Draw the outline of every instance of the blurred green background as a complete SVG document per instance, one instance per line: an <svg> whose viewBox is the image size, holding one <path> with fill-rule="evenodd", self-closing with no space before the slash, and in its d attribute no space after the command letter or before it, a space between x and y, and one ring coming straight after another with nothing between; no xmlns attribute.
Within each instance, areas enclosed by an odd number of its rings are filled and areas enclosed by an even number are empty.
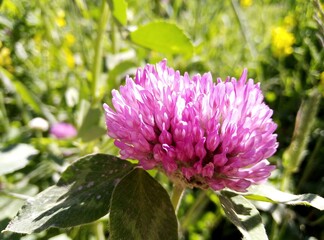
<svg viewBox="0 0 324 240"><path fill-rule="evenodd" d="M167 0L122 0L118 1L60 0L1 0L0 5L0 208L0 230L4 229L28 196L33 196L56 182L61 171L74 160L86 154L99 152L118 155L118 150L106 134L102 103L110 103L111 90L122 84L127 74L133 75L137 67L167 58L169 66L191 74L210 71L214 78L239 77L245 67L249 69L249 77L261 83L267 104L274 110L273 119L279 125L277 130L279 145L278 152L269 160L277 166L270 179L271 184L282 190L297 193L314 193L324 196L324 143L324 106L321 98L324 94L324 4L318 0L228 0L224 1L206 0L195 1ZM241 239L240 233L224 216L217 197L209 192L188 189L179 212L179 219L183 239L197 240L202 239ZM261 212L270 239L324 239L324 216L317 210L300 206L292 207L255 203ZM55 229L27 236L16 234L1 234L0 239L61 239L108 239L109 233L107 226L108 218L106 217L95 223L70 229ZM31 120L37 117L45 119L49 126L57 122L67 122L76 127L78 133L76 137L58 140L45 128L31 124ZM157 178L169 191L172 185L164 176L158 173Z"/></svg>

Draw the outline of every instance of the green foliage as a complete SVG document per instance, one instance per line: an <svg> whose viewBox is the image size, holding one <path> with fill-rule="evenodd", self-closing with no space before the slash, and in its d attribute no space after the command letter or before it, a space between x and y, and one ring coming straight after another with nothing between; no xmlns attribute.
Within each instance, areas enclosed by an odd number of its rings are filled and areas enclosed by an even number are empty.
<svg viewBox="0 0 324 240"><path fill-rule="evenodd" d="M311 206L318 209L322 211L324 210L324 198L321 197L317 195L309 193L307 194L296 195L289 193L280 191L270 186L264 185L262 186L252 186L247 193L244 193L244 196L248 199L259 201L262 201L274 203L280 203L290 205L300 205Z"/></svg>
<svg viewBox="0 0 324 240"><path fill-rule="evenodd" d="M98 126L102 112L97 108L90 108L84 118L79 130L78 135L83 141L88 142L98 138L103 135L106 131L107 130L103 128L99 126Z"/></svg>
<svg viewBox="0 0 324 240"><path fill-rule="evenodd" d="M29 159L32 155L36 155L39 151L33 147L33 146L25 144L18 144L12 148L3 150L0 153L0 174L2 175L10 173L18 170L25 167L28 163L28 157Z"/></svg>
<svg viewBox="0 0 324 240"><path fill-rule="evenodd" d="M160 21L156 22L152 22L142 26L130 33L130 37L131 41L139 45L156 51L165 54L177 54L181 53L188 57L191 57L193 53L193 48L192 44L190 40L179 28L176 24Z"/></svg>
<svg viewBox="0 0 324 240"><path fill-rule="evenodd" d="M174 240L178 239L177 222L173 207L167 192L165 190L158 182L142 169L135 169L121 180L115 189L112 199L111 204L110 222L111 238L112 240L123 239L132 239L136 240L147 239L167 239Z"/></svg>
<svg viewBox="0 0 324 240"><path fill-rule="evenodd" d="M263 226L261 217L258 211L254 205L243 197L243 196L224 191L222 191L219 196L221 204L225 211L226 215L234 225L236 225L246 240L260 239L261 240L265 239L266 240L268 239L264 226Z"/></svg>
<svg viewBox="0 0 324 240"><path fill-rule="evenodd" d="M102 217L108 213L110 206L109 204L113 191L117 185L119 180L132 170L133 165L126 161L122 161L116 157L102 154L89 155L78 160L72 164L63 172L59 181L56 185L49 188L40 193L34 198L27 201L19 213L9 224L5 230L20 233L27 233L40 232L51 227L57 227L64 228L76 226L82 224L90 223Z"/></svg>
<svg viewBox="0 0 324 240"><path fill-rule="evenodd" d="M307 97L302 103L297 114L296 119L296 123L293 135L292 141L289 147L283 154L283 165L286 169L286 171L291 172L295 172L299 169L305 154L305 149L307 145L308 137L310 134L311 129L312 131L313 122L317 114L319 103L321 96L317 89L313 89Z"/></svg>
<svg viewBox="0 0 324 240"><path fill-rule="evenodd" d="M94 154L81 158L69 166L62 174L60 179L56 185L51 187L40 193L34 199L28 199L17 216L12 220L4 231L30 234L36 232L40 232L49 228L54 227L66 228L88 223L96 220L110 212L110 227L112 239L143 239L147 238L152 239L178 239L177 222L173 207L168 194L163 187L146 172L141 169L134 169L133 165L116 157L102 154Z"/></svg>
<svg viewBox="0 0 324 240"><path fill-rule="evenodd" d="M108 3L111 8L113 16L118 20L118 22L124 26L127 24L127 2L124 0L107 0Z"/></svg>

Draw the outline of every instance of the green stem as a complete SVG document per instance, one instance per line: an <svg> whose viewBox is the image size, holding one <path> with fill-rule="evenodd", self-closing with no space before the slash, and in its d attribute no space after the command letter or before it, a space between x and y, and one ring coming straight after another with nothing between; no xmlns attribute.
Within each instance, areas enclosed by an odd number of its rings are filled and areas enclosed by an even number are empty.
<svg viewBox="0 0 324 240"><path fill-rule="evenodd" d="M269 239L277 239L274 237L278 236L279 228L279 227L276 221L272 218L272 226L270 232Z"/></svg>
<svg viewBox="0 0 324 240"><path fill-rule="evenodd" d="M173 190L171 198L171 202L174 208L176 214L178 212L179 206L184 192L185 188L179 185L175 184L174 185Z"/></svg>
<svg viewBox="0 0 324 240"><path fill-rule="evenodd" d="M76 227L72 227L69 232L69 234L68 234L71 239L77 239L77 237L80 231L80 226L74 226Z"/></svg>
<svg viewBox="0 0 324 240"><path fill-rule="evenodd" d="M105 240L104 227L102 222L96 222L93 227L93 230L95 234L97 240Z"/></svg>
<svg viewBox="0 0 324 240"><path fill-rule="evenodd" d="M8 132L10 127L10 124L8 119L6 110L4 102L5 100L4 101L4 96L2 91L0 91L0 116L2 125L4 129L4 132Z"/></svg>
<svg viewBox="0 0 324 240"><path fill-rule="evenodd" d="M319 0L313 0L313 3L316 8L317 8L320 15L323 20L324 20L324 12L322 8L321 4Z"/></svg>
<svg viewBox="0 0 324 240"><path fill-rule="evenodd" d="M309 223L311 225L309 226L314 226L324 223L324 215L322 216L318 219Z"/></svg>
<svg viewBox="0 0 324 240"><path fill-rule="evenodd" d="M291 181L290 183L291 179L292 173L293 172L286 170L285 169L282 177L282 180L280 184L280 190L283 191L290 191L291 185Z"/></svg>
<svg viewBox="0 0 324 240"><path fill-rule="evenodd" d="M277 237L279 237L276 239L285 239L284 236L285 232L286 233L288 225L288 221L290 220L287 219L287 215L286 217L280 226L280 229L279 229Z"/></svg>
<svg viewBox="0 0 324 240"><path fill-rule="evenodd" d="M241 9L236 0L231 0L231 5L237 21L239 25L241 33L244 39L247 44L250 54L253 60L254 60L258 57L257 52L255 45L252 40L250 28L248 27L247 20L246 20L244 15L241 10ZM256 70L257 76L260 82L264 82L264 75L263 70L260 64L258 62L256 65Z"/></svg>
<svg viewBox="0 0 324 240"><path fill-rule="evenodd" d="M9 192L4 190L1 190L0 193L0 195L3 195L9 198L22 200L26 200L30 199L30 196L25 195L16 193Z"/></svg>
<svg viewBox="0 0 324 240"><path fill-rule="evenodd" d="M116 52L116 32L115 21L111 21L111 29L110 33L111 45L111 50L114 55Z"/></svg>
<svg viewBox="0 0 324 240"><path fill-rule="evenodd" d="M318 90L315 88L310 91L309 96L305 99L303 101L297 113L295 127L291 143L289 147L284 151L283 156L284 178L282 179L281 190L285 191L289 189L289 185L290 179L292 174L298 171L302 162L304 158L309 138L311 134L311 130L318 111L321 96Z"/></svg>
<svg viewBox="0 0 324 240"><path fill-rule="evenodd" d="M205 191L200 191L199 194L195 200L194 204L192 205L186 213L182 220L180 226L181 224L182 231L186 231L190 224L196 219L197 219L202 212L209 201L208 197L206 197L206 195Z"/></svg>
<svg viewBox="0 0 324 240"><path fill-rule="evenodd" d="M16 101L17 105L20 110L22 123L25 125L28 125L28 123L30 120L31 119L27 111L25 111L25 107L24 106L20 95L16 94Z"/></svg>
<svg viewBox="0 0 324 240"><path fill-rule="evenodd" d="M233 9L235 16L239 24L240 30L243 37L248 46L250 53L253 59L254 59L257 57L257 53L254 45L252 41L250 40L252 39L251 36L249 29L246 24L246 21L236 1L237 0L231 0L231 5Z"/></svg>
<svg viewBox="0 0 324 240"><path fill-rule="evenodd" d="M108 6L107 2L104 0L102 2L102 8L101 6L102 11L101 16L98 23L98 28L97 37L95 43L95 53L92 72L92 89L91 93L94 98L94 102L98 101L98 84L102 67L103 46L104 33L105 33L107 23L108 19Z"/></svg>
<svg viewBox="0 0 324 240"><path fill-rule="evenodd" d="M35 136L40 139L43 138L43 134L41 130L36 130L35 132Z"/></svg>
<svg viewBox="0 0 324 240"><path fill-rule="evenodd" d="M306 181L310 175L312 171L316 165L315 164L316 159L315 158L319 151L321 150L323 141L323 138L324 137L320 136L316 143L315 147L310 157L307 161L307 164L304 171L300 181L299 182L297 189L299 191Z"/></svg>

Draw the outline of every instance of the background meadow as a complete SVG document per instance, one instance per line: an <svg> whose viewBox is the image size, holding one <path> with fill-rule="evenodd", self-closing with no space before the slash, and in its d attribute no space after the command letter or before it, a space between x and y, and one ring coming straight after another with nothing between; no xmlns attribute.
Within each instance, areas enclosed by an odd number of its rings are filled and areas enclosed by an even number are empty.
<svg viewBox="0 0 324 240"><path fill-rule="evenodd" d="M122 0L92 1L84 0L64 1L34 0L1 0L0 8L0 230L3 230L29 196L33 196L55 183L66 166L81 156L95 152L117 155L118 151L113 142L107 135L102 104L111 100L111 90L123 84L126 74L134 75L136 68L166 58L170 67L192 74L210 71L214 78L239 77L244 68L248 68L249 77L260 83L267 103L274 111L273 118L278 125L277 131L279 144L278 152L269 161L277 166L269 181L279 189L297 194L306 193L324 194L324 142L324 106L322 98L324 94L324 4L318 0L263 0L192 1L170 0ZM187 189L178 215L183 239L241 239L240 233L225 217L216 196L196 189ZM287 206L255 203L260 211L270 239L324 239L324 218L320 211L302 206ZM61 239L107 239L109 235L108 216L95 223L69 229L54 229L26 236L8 233L0 235L0 239ZM75 126L77 134L68 138L59 138L49 130L57 122L65 122ZM171 189L171 184L163 174L151 172L167 190ZM37 125L32 120L38 117L45 119L45 124Z"/></svg>

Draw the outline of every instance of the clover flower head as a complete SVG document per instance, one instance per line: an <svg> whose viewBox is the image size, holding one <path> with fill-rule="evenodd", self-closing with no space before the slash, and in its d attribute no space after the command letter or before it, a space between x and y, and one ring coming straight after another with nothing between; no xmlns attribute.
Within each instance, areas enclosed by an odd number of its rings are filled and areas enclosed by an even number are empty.
<svg viewBox="0 0 324 240"><path fill-rule="evenodd" d="M31 129L43 131L43 132L48 130L49 129L49 125L48 121L42 118L38 117L34 118L28 123L28 125Z"/></svg>
<svg viewBox="0 0 324 240"><path fill-rule="evenodd" d="M68 123L63 122L59 122L52 125L50 129L50 133L58 139L65 139L74 137L77 135L77 131L74 126Z"/></svg>
<svg viewBox="0 0 324 240"><path fill-rule="evenodd" d="M142 167L147 170L157 168L165 173L171 180L188 187L211 188L215 190L220 190L226 187L238 191L244 192L252 184L257 184L267 180L275 166L269 165L267 159L274 154L278 145L274 132L277 127L271 117L273 112L264 102L259 83L255 84L252 79L247 80L247 69L238 80L228 77L225 82L217 78L217 83L213 82L211 74L195 75L191 78L187 73L183 75L171 68L167 67L167 61L163 60L155 66L148 64L143 68L138 68L134 80L127 75L125 86L121 86L119 90L112 90L113 97L112 102L114 109L105 104L106 123L109 136L115 139L115 144L120 150L121 157L125 159L137 159Z"/></svg>

